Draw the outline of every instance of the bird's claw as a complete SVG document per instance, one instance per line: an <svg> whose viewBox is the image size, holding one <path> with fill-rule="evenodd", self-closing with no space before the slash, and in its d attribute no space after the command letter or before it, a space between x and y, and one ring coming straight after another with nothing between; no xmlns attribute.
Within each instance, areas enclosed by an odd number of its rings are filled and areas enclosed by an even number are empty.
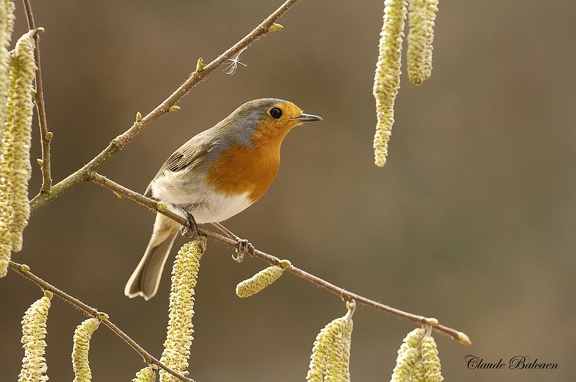
<svg viewBox="0 0 576 382"><path fill-rule="evenodd" d="M235 250L235 254L232 255L232 258L239 263L243 261L245 255L248 254L252 256L254 255L255 251L255 249L253 245L247 240L238 238L237 241Z"/></svg>
<svg viewBox="0 0 576 382"><path fill-rule="evenodd" d="M203 246L201 241L199 240L200 234L199 236L198 225L192 215L183 209L181 209L186 219L186 225L182 227L181 232L182 236L194 241L198 242L203 251Z"/></svg>

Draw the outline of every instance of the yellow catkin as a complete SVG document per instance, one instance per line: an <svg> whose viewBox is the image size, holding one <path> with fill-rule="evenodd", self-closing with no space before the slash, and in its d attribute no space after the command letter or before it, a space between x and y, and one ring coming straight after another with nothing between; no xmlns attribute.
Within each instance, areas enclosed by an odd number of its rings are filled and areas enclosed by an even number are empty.
<svg viewBox="0 0 576 382"><path fill-rule="evenodd" d="M276 266L270 266L259 272L252 277L239 283L236 288L236 293L239 297L244 298L249 297L261 291L268 286L280 278L284 270L282 267Z"/></svg>
<svg viewBox="0 0 576 382"><path fill-rule="evenodd" d="M22 341L25 354L22 363L22 367L18 381L21 382L40 382L48 380L47 371L47 365L44 356L46 344L45 340L46 334L46 323L50 306L52 294L49 292L45 292L44 296L32 304L26 312L22 321L22 330L23 334Z"/></svg>
<svg viewBox="0 0 576 382"><path fill-rule="evenodd" d="M8 102L8 113L6 127L6 134L12 133L11 163L12 171L12 211L11 222L12 250L18 253L22 248L22 235L30 215L30 207L28 199L28 182L31 176L30 148L31 144L31 130L33 109L34 105L32 96L36 67L34 56L35 43L34 36L37 31L30 31L21 37L17 43L12 56L10 73L11 81Z"/></svg>
<svg viewBox="0 0 576 382"><path fill-rule="evenodd" d="M410 382L427 382L426 377L425 366L421 358L415 363L411 373L410 379L407 380Z"/></svg>
<svg viewBox="0 0 576 382"><path fill-rule="evenodd" d="M72 360L74 373L75 375L74 382L90 382L92 377L88 357L90 346L90 341L93 333L98 327L100 323L100 320L96 318L91 318L82 322L76 329L73 338L73 343Z"/></svg>
<svg viewBox="0 0 576 382"><path fill-rule="evenodd" d="M419 85L431 76L432 64L434 29L435 21L439 0L411 0L409 6L408 13L409 33L407 39L408 43L407 52L407 57L408 77L413 84Z"/></svg>
<svg viewBox="0 0 576 382"><path fill-rule="evenodd" d="M14 21L14 1L0 0L0 142L2 142L6 116L6 102L8 95L8 90L10 81L8 73L9 73L9 54L8 49L11 39Z"/></svg>
<svg viewBox="0 0 576 382"><path fill-rule="evenodd" d="M426 328L418 328L408 333L403 343L398 351L398 355L395 367L392 376L391 382L405 382L409 381L418 382L439 382L443 381L440 370L440 360L438 356L437 346L434 339L430 334L431 326Z"/></svg>
<svg viewBox="0 0 576 382"><path fill-rule="evenodd" d="M12 170L11 161L12 139L12 133L4 131L2 145L0 148L0 277L6 276L8 264L11 258L12 244L11 218L12 214Z"/></svg>
<svg viewBox="0 0 576 382"><path fill-rule="evenodd" d="M9 181L12 170L5 162L2 151L4 145L5 125L7 114L7 102L10 84L9 69L10 55L8 51L14 22L14 4L12 1L0 0L0 277L6 276L12 248L10 228L11 224L11 193Z"/></svg>
<svg viewBox="0 0 576 382"><path fill-rule="evenodd" d="M391 380L393 382L401 382L410 381L415 371L420 369L420 366L416 366L421 360L421 355L420 346L425 334L425 329L421 328L417 328L407 334L398 352L395 368L394 368Z"/></svg>
<svg viewBox="0 0 576 382"><path fill-rule="evenodd" d="M8 0L0 0L4 4L0 5L7 11L2 15L6 18L0 21L2 28L0 31L0 33L4 33L7 35L9 40L13 30L15 15L14 17L14 12L15 6L14 1Z"/></svg>
<svg viewBox="0 0 576 382"><path fill-rule="evenodd" d="M166 339L164 343L164 350L160 361L177 372L184 372L187 368L193 336L193 326L192 322L194 302L194 290L197 280L201 257L206 246L206 237L200 237L201 245L196 241L192 241L183 245L177 254L172 271L172 282L169 306L169 320ZM178 382L177 378L163 370L160 370L160 381L167 382Z"/></svg>
<svg viewBox="0 0 576 382"><path fill-rule="evenodd" d="M345 316L335 319L324 327L317 336L313 346L309 369L306 378L308 382L346 382L350 381L349 362L351 343L351 335L353 327L352 315L354 310L353 306Z"/></svg>
<svg viewBox="0 0 576 382"><path fill-rule="evenodd" d="M6 276L9 263L11 259L11 251L12 247L11 243L10 224L10 201L7 197L5 191L8 188L5 182L6 179L2 175L4 169L0 165L0 278Z"/></svg>
<svg viewBox="0 0 576 382"><path fill-rule="evenodd" d="M425 382L440 382L444 379L441 374L441 366L436 343L432 336L425 336L422 342L421 349L424 368L425 374Z"/></svg>
<svg viewBox="0 0 576 382"><path fill-rule="evenodd" d="M376 101L377 121L376 131L373 144L375 156L375 164L380 167L384 166L386 160L389 140L394 119L394 102L400 86L401 60L403 32L407 10L407 0L384 0L384 13L382 30L380 35L378 63L376 67L373 92Z"/></svg>
<svg viewBox="0 0 576 382"><path fill-rule="evenodd" d="M155 382L156 380L156 367L151 365L146 367L142 369L138 372L136 373L136 377L131 381L134 382Z"/></svg>

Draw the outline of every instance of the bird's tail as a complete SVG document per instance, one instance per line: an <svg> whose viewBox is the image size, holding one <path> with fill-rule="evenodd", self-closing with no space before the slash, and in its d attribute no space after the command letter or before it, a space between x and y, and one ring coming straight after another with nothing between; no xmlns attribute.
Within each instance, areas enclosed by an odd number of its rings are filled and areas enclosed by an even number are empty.
<svg viewBox="0 0 576 382"><path fill-rule="evenodd" d="M131 298L138 296L142 296L146 301L154 296L158 289L163 269L175 239L180 229L180 225L171 219L159 213L157 213L152 236L149 242L144 255L133 273L127 283L124 291L125 295Z"/></svg>

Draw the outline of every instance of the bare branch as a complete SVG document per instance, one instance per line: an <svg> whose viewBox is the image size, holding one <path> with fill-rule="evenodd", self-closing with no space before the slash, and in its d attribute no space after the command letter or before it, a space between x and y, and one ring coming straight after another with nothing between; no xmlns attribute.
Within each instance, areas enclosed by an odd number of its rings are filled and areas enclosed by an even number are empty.
<svg viewBox="0 0 576 382"><path fill-rule="evenodd" d="M140 346L135 341L109 320L107 314L101 312L94 308L71 296L32 273L27 265L20 264L10 261L9 268L16 272L25 278L33 282L45 291L47 290L73 306L88 316L96 317L115 334L123 340L134 349L137 353L141 355L145 362L149 364L154 364L165 370L172 375L183 381L193 382L193 380L180 374L166 366Z"/></svg>
<svg viewBox="0 0 576 382"><path fill-rule="evenodd" d="M439 324L436 319L410 313L383 304L346 290L303 270L292 265L287 271L338 296L345 301L355 301L371 308L382 311L400 318L405 319L423 325L429 325L439 332L443 333L462 343L468 342L462 338L461 332L452 328ZM111 190L117 195L126 197L138 203L167 216L185 226L187 223L185 218L166 209L158 209L159 203L125 187L95 172L91 172L88 180L100 185ZM236 248L239 242L209 230L199 228L200 233L229 246ZM282 260L276 257L259 250L255 249L253 253L254 256L273 265L282 266Z"/></svg>

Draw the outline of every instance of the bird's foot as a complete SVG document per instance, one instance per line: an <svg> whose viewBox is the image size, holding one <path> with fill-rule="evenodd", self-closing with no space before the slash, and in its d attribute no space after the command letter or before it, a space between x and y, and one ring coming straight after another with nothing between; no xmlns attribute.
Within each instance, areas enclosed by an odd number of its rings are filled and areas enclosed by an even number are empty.
<svg viewBox="0 0 576 382"><path fill-rule="evenodd" d="M248 254L252 256L254 256L255 252L255 249L253 245L247 240L236 237L237 243L236 242L235 254L232 255L232 258L239 263L243 261L245 255Z"/></svg>
<svg viewBox="0 0 576 382"><path fill-rule="evenodd" d="M182 227L181 232L182 235L190 240L197 241L203 251L203 246L201 241L199 240L200 234L199 236L198 225L194 218L190 213L183 209L180 209L183 213L186 220L186 225Z"/></svg>
<svg viewBox="0 0 576 382"><path fill-rule="evenodd" d="M235 252L232 256L233 259L239 263L243 261L245 255L248 254L254 256L255 252L255 248L248 240L240 238L221 224L218 222L213 222L212 224L228 237L232 240L236 241Z"/></svg>

